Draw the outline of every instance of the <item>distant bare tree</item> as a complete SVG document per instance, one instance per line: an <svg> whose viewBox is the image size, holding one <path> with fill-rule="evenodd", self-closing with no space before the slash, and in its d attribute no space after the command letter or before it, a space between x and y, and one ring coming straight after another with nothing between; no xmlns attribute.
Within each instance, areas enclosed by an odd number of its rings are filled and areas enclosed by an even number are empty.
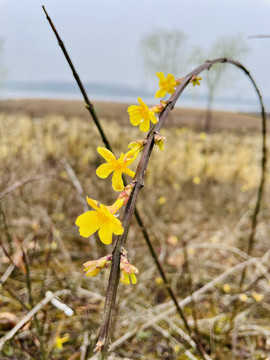
<svg viewBox="0 0 270 360"><path fill-rule="evenodd" d="M197 62L208 60L215 58L219 58L226 57L236 59L241 56L241 60L248 53L249 49L244 40L242 36L239 35L235 36L220 36L208 51L200 48L196 50L192 58ZM211 127L212 107L215 95L217 91L220 87L224 88L228 82L232 80L230 76L230 71L233 70L228 67L223 67L219 65L214 65L213 69L205 75L203 80L208 88L207 105L207 110L205 122L205 131L210 131Z"/></svg>
<svg viewBox="0 0 270 360"><path fill-rule="evenodd" d="M184 57L185 53L184 44L187 36L181 31L176 29L171 30L158 29L148 34L147 34L141 39L139 47L143 58L143 63L145 74L145 79L152 79L156 72L164 72L166 76L169 72L179 77L183 72L183 68L185 61Z"/></svg>
<svg viewBox="0 0 270 360"><path fill-rule="evenodd" d="M2 59L3 49L4 41L1 37L0 39L0 87L2 86L4 78L7 73L7 72L4 68L2 64Z"/></svg>
<svg viewBox="0 0 270 360"><path fill-rule="evenodd" d="M270 35L268 34L258 34L256 35L251 35L247 37L250 39L255 39L266 38L270 38Z"/></svg>

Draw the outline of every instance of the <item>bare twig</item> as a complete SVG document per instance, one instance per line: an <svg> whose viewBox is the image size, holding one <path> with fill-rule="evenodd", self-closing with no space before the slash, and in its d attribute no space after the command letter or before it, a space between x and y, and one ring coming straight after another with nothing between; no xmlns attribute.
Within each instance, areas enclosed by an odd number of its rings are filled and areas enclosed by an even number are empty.
<svg viewBox="0 0 270 360"><path fill-rule="evenodd" d="M73 185L79 196L79 199L84 211L87 212L89 209L87 204L83 195L83 189L81 184L77 177L75 172L68 161L64 158L62 158L61 161L64 167L66 172L71 180ZM94 258L98 257L98 251L95 238L92 234L89 241L90 241L91 246Z"/></svg>
<svg viewBox="0 0 270 360"><path fill-rule="evenodd" d="M65 169L65 170L70 178L74 187L78 193L79 194L82 196L84 195L83 189L81 184L78 179L75 173L73 168L72 168L70 164L67 160L66 158L63 158L60 160L63 165Z"/></svg>
<svg viewBox="0 0 270 360"><path fill-rule="evenodd" d="M208 292L213 290L217 284L224 282L226 278L232 274L236 274L244 268L252 265L261 260L260 258L252 258L248 260L238 264L235 266L230 268L202 287L194 292L193 294L179 301L178 305L182 308L192 302L193 300L198 301L202 295ZM154 323L156 323L166 318L175 311L172 301L167 302L167 303L156 306L153 310L159 314L156 317L151 314L149 320L145 321L145 323L137 327L133 330L124 334L124 335L113 342L110 347L109 351L112 352L113 351L135 335L139 331L145 330ZM90 358L95 359L98 357L95 355Z"/></svg>
<svg viewBox="0 0 270 360"><path fill-rule="evenodd" d="M39 180L46 179L50 176L53 176L50 174L38 174L32 177L23 179L14 183L14 184L10 186L0 193L0 200L6 195L11 192L20 187L28 183Z"/></svg>
<svg viewBox="0 0 270 360"><path fill-rule="evenodd" d="M187 75L170 98L166 107L160 114L158 123L151 129L147 137L147 141L143 150L134 179L135 186L125 209L123 220L124 233L117 237L114 249L114 254L107 291L104 309L104 316L97 344L97 350L101 350L104 359L106 359L111 336L112 321L115 304L117 289L119 281L119 269L121 249L125 244L127 238L130 222L135 209L135 206L139 192L143 185L144 176L153 147L154 143L154 135L160 131L164 124L171 110L173 109L176 102L189 83L193 76L196 76L206 69L210 69L214 64L223 63L228 63L233 65L242 70L250 79L259 97L262 115L262 165L261 178L256 205L252 220L252 229L249 241L249 249L251 252L254 242L254 235L257 222L257 218L260 208L265 177L266 157L266 121L264 107L262 97L255 82L247 69L241 64L234 60L226 58L221 58L210 61L207 61ZM189 329L188 322L184 321L186 328Z"/></svg>
<svg viewBox="0 0 270 360"><path fill-rule="evenodd" d="M1 202L0 205L0 211L3 219L3 223L4 231L5 232L8 243L10 255L12 253L13 249L12 243L12 239L9 230L8 225L6 219L5 213L2 207ZM0 238L0 244L5 254L9 259L11 257L5 248L2 240Z"/></svg>
<svg viewBox="0 0 270 360"><path fill-rule="evenodd" d="M4 345L7 341L12 339L19 330L39 311L49 302L54 298L58 296L69 295L71 290L63 289L50 294L51 295L47 296L42 300L25 315L13 328L0 339L0 349L1 351Z"/></svg>
<svg viewBox="0 0 270 360"><path fill-rule="evenodd" d="M83 342L80 348L81 353L80 358L80 360L85 360L87 351L87 348L89 344L89 332L87 331L85 331L83 337Z"/></svg>
<svg viewBox="0 0 270 360"><path fill-rule="evenodd" d="M67 61L72 71L74 77L78 85L86 103L86 107L93 119L98 129L102 139L107 149L113 152L111 146L99 121L93 105L90 101L83 85L78 74L77 73L62 40L61 39L53 23L45 9L43 5L43 9L46 15L50 25L55 35ZM139 213L137 209L135 209L135 217L142 232L152 257L163 280L170 297L171 297L174 302L178 312L183 320L183 314L181 310L178 306L177 297L172 289L168 280L166 274L155 250L151 243L149 235L145 226L144 226L142 218ZM69 175L73 176L73 175L69 170ZM78 191L81 191L80 187L78 187ZM127 183L124 178L124 183ZM78 184L75 185L78 186Z"/></svg>
<svg viewBox="0 0 270 360"><path fill-rule="evenodd" d="M14 259L9 259L11 260L11 264L8 267L5 272L0 279L0 287L5 283L15 268L16 268L17 264L12 260ZM23 242L23 246L26 247L26 246L32 239L32 234L31 234L25 238ZM1 240L0 242L1 244Z"/></svg>
<svg viewBox="0 0 270 360"><path fill-rule="evenodd" d="M164 329L160 326L154 323L152 327L157 331L162 334L163 337L169 339L167 340L172 341L176 343L176 345L180 346L180 349L183 345L179 342L173 337L171 335L168 331ZM189 350L185 350L184 353L187 357L188 359L193 360L197 360L197 359Z"/></svg>
<svg viewBox="0 0 270 360"><path fill-rule="evenodd" d="M250 259L251 257L245 252L240 250L240 249L230 246L222 244L202 243L204 244L196 244L192 246L191 246L187 248L198 249L208 249L210 248L215 249L221 251L226 251L231 252L245 259ZM270 288L270 276L268 272L268 268L266 268L263 264L261 260L255 261L255 265L260 272L261 273L260 277L265 277L268 281L269 285L268 285ZM268 253L266 253L265 257Z"/></svg>
<svg viewBox="0 0 270 360"><path fill-rule="evenodd" d="M189 290L191 296L194 290L194 289L192 277L190 271L189 264L189 260L187 251L186 242L183 238L182 241L183 247L184 261L185 261L183 269L185 269L187 278L187 287ZM195 300L193 300L192 303L192 314L194 322L194 331L193 338L196 340L196 344L198 348L199 346L201 352L203 352L205 357L206 357L206 355L202 346L201 335L197 325L197 313Z"/></svg>
<svg viewBox="0 0 270 360"><path fill-rule="evenodd" d="M125 230L124 234L118 238L114 250L114 258L111 271L110 278L105 305L103 326L102 326L99 339L99 345L103 350L104 355L107 351L110 337L112 313L114 308L119 277L119 266L121 246L125 243L131 218L135 210L135 205L138 193L143 184L144 173L153 147L153 139L154 131L158 132L162 126L170 110L172 110L176 101L183 91L189 82L192 76L197 75L205 69L210 69L214 64L227 62L234 65L244 71L251 81L259 97L261 103L263 144L262 149L262 172L255 210L253 215L252 224L252 231L249 239L248 254L252 251L254 240L255 229L257 224L257 218L260 208L264 183L264 177L266 161L266 147L265 143L266 127L264 108L261 95L253 79L246 68L238 62L227 58L223 58L209 61L197 68L185 77L183 81L176 91L169 100L169 104L160 116L160 120L154 129L150 131L146 145L136 173L135 180L136 184L130 200L127 206L123 222ZM65 56L72 70L74 76L86 102L86 106L93 118L98 128L103 141L107 148L111 150L110 145L98 120L92 104L90 102L78 75L77 74L63 43L45 9L43 5L43 9L52 28L57 38L59 45L62 49ZM155 261L158 265L158 259L156 256ZM162 267L160 263L159 272ZM137 221L139 219L136 214ZM178 310L181 314L181 309Z"/></svg>
<svg viewBox="0 0 270 360"><path fill-rule="evenodd" d="M60 46L69 65L72 71L74 77L77 83L84 98L86 104L86 108L90 113L98 129L104 143L106 147L110 150L111 150L111 148L108 140L105 134L97 116L92 103L90 101L88 97L84 87L77 73L69 55L62 40L59 35L57 31L44 6L42 6L43 9L49 23L58 41L59 46Z"/></svg>
<svg viewBox="0 0 270 360"><path fill-rule="evenodd" d="M31 306L31 308L34 308L34 303L32 295L32 286L29 268L28 264L28 260L26 254L22 247L23 260L25 265L26 273L26 282L29 300L29 302ZM43 342L42 335L42 329L39 321L35 314L33 315L35 324L37 329L38 337L40 345L40 349L42 358L44 360L46 359L46 356Z"/></svg>

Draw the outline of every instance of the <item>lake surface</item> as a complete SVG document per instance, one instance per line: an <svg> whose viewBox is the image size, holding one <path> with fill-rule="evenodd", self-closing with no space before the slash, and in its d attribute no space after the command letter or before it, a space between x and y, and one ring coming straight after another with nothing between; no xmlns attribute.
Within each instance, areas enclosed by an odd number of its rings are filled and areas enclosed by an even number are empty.
<svg viewBox="0 0 270 360"><path fill-rule="evenodd" d="M76 84L65 82L38 82L16 81L8 81L0 90L0 99L48 98L49 99L81 99L82 96ZM150 91L143 89L120 86L109 85L90 83L86 83L85 88L91 101L110 101L131 104L137 104L137 98L140 97L148 104L153 104L157 102L153 95ZM213 109L218 110L245 112L260 112L259 102L254 93L254 98L250 99L231 97L216 97L213 105ZM178 107L199 108L205 109L207 105L207 95L198 95L194 96L184 93L181 97L177 104ZM268 104L269 102L264 101Z"/></svg>

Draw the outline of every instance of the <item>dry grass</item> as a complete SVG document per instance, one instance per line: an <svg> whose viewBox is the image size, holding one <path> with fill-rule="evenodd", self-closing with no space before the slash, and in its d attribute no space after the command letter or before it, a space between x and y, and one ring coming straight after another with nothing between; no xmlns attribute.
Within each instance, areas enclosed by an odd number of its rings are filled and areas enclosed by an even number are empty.
<svg viewBox="0 0 270 360"><path fill-rule="evenodd" d="M183 299L184 311L193 327L195 319L206 349L212 359L267 359L270 353L269 332L270 309L269 304L270 277L268 273L269 267L269 180L267 175L266 189L256 235L256 244L252 256L259 258L249 263L244 289L240 292L238 286L241 272L238 265L250 258L245 254L260 173L261 140L258 131L236 132L221 131L206 135L183 127L176 128L173 121L163 132L167 139L164 154L155 148L146 175L145 186L139 197L138 206L173 287L179 299ZM98 179L94 172L101 160L96 151L97 146L103 146L94 125L83 117L74 114L54 115L51 107L50 112L30 113L17 111L1 112L0 155L1 193L20 180L44 174L43 178L28 183L4 194L1 203L1 235L4 246L18 266L13 267L5 253L1 252L1 276L6 276L0 295L0 334L4 335L35 305L45 297L46 291L71 290L60 299L74 310L74 315L69 317L49 303L9 341L4 346L1 359L86 359L91 357L98 333L109 271L105 270L95 278L85 278L81 267L85 261L105 255L111 248L102 246L99 241L85 239L79 236L74 220L83 212L82 199L67 172L62 159L66 159L73 168L85 194L106 203L110 203L116 199L109 180ZM131 261L140 271L137 286L119 286L117 319L112 347L114 359L187 359L197 354L190 344L183 340L183 325L175 313L136 223L132 221L127 246ZM98 105L104 127L116 154L126 150L129 142L141 137L137 129L129 126L127 116L122 112L110 114L107 106ZM22 246L26 255L31 285L27 285L25 263L22 258ZM56 338L68 337L62 349L56 347ZM184 299L199 289L195 304ZM120 341L125 334L127 341ZM209 288L202 288L210 282ZM219 280L218 275L225 273Z"/></svg>

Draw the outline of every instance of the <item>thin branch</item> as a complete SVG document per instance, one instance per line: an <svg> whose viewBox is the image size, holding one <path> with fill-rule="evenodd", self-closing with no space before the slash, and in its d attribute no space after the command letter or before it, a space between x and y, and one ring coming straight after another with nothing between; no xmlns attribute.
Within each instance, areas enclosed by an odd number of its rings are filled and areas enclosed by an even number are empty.
<svg viewBox="0 0 270 360"><path fill-rule="evenodd" d="M1 351L4 345L7 341L12 339L19 330L39 311L49 302L54 298L58 296L69 295L71 290L63 289L50 294L51 295L47 296L42 300L25 315L13 328L0 339L0 349Z"/></svg>
<svg viewBox="0 0 270 360"><path fill-rule="evenodd" d="M209 248L215 249L221 251L228 251L240 256L245 259L249 259L252 257L251 256L237 248L230 246L222 244L204 243L202 244L196 244L189 247L187 248L198 249L205 249L209 250ZM255 265L260 272L261 273L260 278L261 278L265 277L268 281L269 285L268 285L270 289L270 275L268 272L268 268L265 267L260 260L255 263ZM247 289L244 290L247 291Z"/></svg>
<svg viewBox="0 0 270 360"><path fill-rule="evenodd" d="M6 195L18 188L28 183L39 180L46 179L52 174L38 174L34 176L29 178L26 178L16 182L12 185L7 188L0 193L0 200Z"/></svg>
<svg viewBox="0 0 270 360"><path fill-rule="evenodd" d="M0 288L2 287L7 280L15 268L16 268L17 264L18 263L14 263L13 259L8 256L11 263L8 267L5 272L0 279ZM33 239L32 234L29 234L23 241L23 246L26 247L30 240L31 241ZM0 239L0 246L2 245Z"/></svg>
<svg viewBox="0 0 270 360"><path fill-rule="evenodd" d="M260 101L262 120L262 138L263 136L262 148L261 179L258 192L256 204L252 220L252 230L249 239L249 253L252 250L254 242L254 235L257 222L257 218L260 208L265 179L266 157L266 121L264 107L262 97L258 88L254 80L247 69L243 65L238 62L228 58L221 58L210 61L207 61L203 64L195 69L186 76L170 98L166 107L160 114L158 123L151 129L147 137L147 141L143 150L140 161L138 165L134 180L135 185L124 213L123 222L124 233L117 237L114 249L114 254L107 291L105 303L103 320L97 344L97 350L101 350L104 359L106 359L111 336L113 312L114 312L117 289L119 281L119 269L121 249L125 244L127 238L130 222L135 209L135 206L139 192L143 185L144 176L153 147L154 143L154 135L160 131L164 124L171 110L173 109L176 102L189 83L192 77L199 75L202 71L210 69L214 64L223 63L229 63L241 69L250 79L256 91Z"/></svg>
<svg viewBox="0 0 270 360"><path fill-rule="evenodd" d="M99 121L93 106L89 99L82 83L79 76L76 71L74 66L63 43L51 19L48 15L43 5L43 9L46 15L50 25L55 35L67 61L71 69L75 79L80 89L86 103L86 107L91 115L98 129L102 139L107 149L113 152L111 146ZM167 278L166 274L155 250L151 243L146 227L144 226L142 218L139 213L137 209L135 209L135 217L142 232L152 257L163 280L170 297L171 297L174 302L178 312L183 320L184 315L182 313L181 309L178 305L177 298ZM80 188L77 188L78 192L80 193ZM127 184L124 177L124 183Z"/></svg>
<svg viewBox="0 0 270 360"><path fill-rule="evenodd" d="M26 272L25 277L26 275L26 282L29 300L30 305L32 309L34 308L34 304L32 294L32 286L29 268L28 264L28 260L26 254L23 249L23 246L22 248L23 259L25 266ZM44 348L42 329L39 321L35 313L34 316L34 321L37 329L38 337L38 338L40 345L41 356L43 360L47 359L46 358L46 354Z"/></svg>
<svg viewBox="0 0 270 360"><path fill-rule="evenodd" d="M244 268L250 266L259 261L262 261L263 258L251 258L234 266L225 271L209 282L197 290L192 294L181 300L178 303L181 308L189 304L193 301L199 301L201 296L211 291L215 288L217 284L224 282L226 278L241 271ZM130 331L125 333L124 335L113 342L110 347L109 352L113 351L125 343L131 338L139 331L143 331L149 327L153 324L165 319L175 311L172 301L167 302L167 303L156 306L154 310L159 314L155 317L152 312L150 316L143 324ZM88 359L97 359L97 353ZM147 319L147 315L145 315L146 319Z"/></svg>
<svg viewBox="0 0 270 360"><path fill-rule="evenodd" d="M86 212L89 210L85 200L85 197L83 195L83 189L81 184L76 175L75 171L67 160L68 159L62 158L61 161L64 167L66 172L71 180L74 187L78 194L79 198L79 200L82 206L84 211ZM95 237L92 234L90 237L90 243L93 250L93 256L96 257L98 256L98 251Z"/></svg>
<svg viewBox="0 0 270 360"><path fill-rule="evenodd" d="M83 340L82 344L80 348L81 355L80 356L80 360L85 360L87 352L87 349L89 345L89 332L87 331L85 331L83 335Z"/></svg>
<svg viewBox="0 0 270 360"><path fill-rule="evenodd" d="M187 279L187 287L189 290L191 296L194 290L194 286L191 273L190 272L189 259L187 251L186 242L185 240L182 240L183 248L184 262L183 271L185 268ZM193 337L196 341L196 343L197 347L201 349L202 353L203 351L202 343L201 339L201 335L198 326L198 322L196 306L196 303L193 299L192 304L192 314L194 322L194 332Z"/></svg>
<svg viewBox="0 0 270 360"><path fill-rule="evenodd" d="M131 218L135 210L135 205L139 190L143 185L144 174L153 146L153 140L154 132L150 130L147 143L144 150L147 148L148 150L143 152L142 158L137 169L136 175L141 174L138 178L135 176L136 185L134 189L130 200L126 208L123 224L125 230L123 235L118 238L114 251L115 254L111 271L104 312L104 322L100 332L102 341L106 340L106 348L108 348L109 340L109 336L111 325L111 320L112 310L114 307L119 279L119 267L121 246L125 243ZM157 133L168 115L169 111L173 109L176 101L187 85L192 76L197 75L205 69L210 69L212 65L226 62L234 65L243 70L250 79L259 97L261 106L263 143L262 150L263 155L262 160L262 172L255 210L253 215L252 224L252 230L250 235L248 248L250 253L253 247L255 230L257 223L257 218L260 208L264 184L266 160L266 147L265 143L266 131L266 124L264 108L262 97L255 82L245 67L241 64L231 59L223 58L210 61L208 61L187 75L174 94L170 98L169 103L160 116L160 121L154 128ZM86 107L89 111L99 131L105 146L112 151L110 145L100 124L93 107L88 98L84 88L67 52L64 45L43 5L43 9L52 28L55 34L59 44L71 68L74 77L81 91L86 103ZM155 261L158 265L158 259L156 255ZM135 217L138 221L138 212ZM102 336L102 330L105 334L105 337ZM151 255L156 254L151 251L150 247ZM162 115L164 118L163 123L162 120ZM160 265L159 270L163 267ZM104 349L104 344L102 344Z"/></svg>
<svg viewBox="0 0 270 360"><path fill-rule="evenodd" d="M184 346L172 336L168 331L164 329L160 326L156 324L153 324L153 329L154 329L160 333L161 333L163 337L169 339L167 340L172 341L176 343L180 348ZM184 353L188 359L193 360L197 360L197 358L188 350L184 350Z"/></svg>
<svg viewBox="0 0 270 360"><path fill-rule="evenodd" d="M84 98L86 104L86 108L90 113L98 129L104 143L107 149L111 150L110 144L105 134L97 116L92 103L90 101L88 97L84 87L77 73L63 42L60 37L57 31L44 6L42 6L43 9L49 23L58 41L59 46L60 46L69 65L72 71L74 77L77 83Z"/></svg>
<svg viewBox="0 0 270 360"><path fill-rule="evenodd" d="M2 216L3 220L3 225L4 229L3 229L5 233L8 243L9 249L10 254L11 254L13 250L12 241L11 235L9 229L6 219L5 213L2 207L1 202L0 204L0 212ZM10 259L10 255L9 254L5 248L2 240L0 238L0 247L1 245L6 256Z"/></svg>

